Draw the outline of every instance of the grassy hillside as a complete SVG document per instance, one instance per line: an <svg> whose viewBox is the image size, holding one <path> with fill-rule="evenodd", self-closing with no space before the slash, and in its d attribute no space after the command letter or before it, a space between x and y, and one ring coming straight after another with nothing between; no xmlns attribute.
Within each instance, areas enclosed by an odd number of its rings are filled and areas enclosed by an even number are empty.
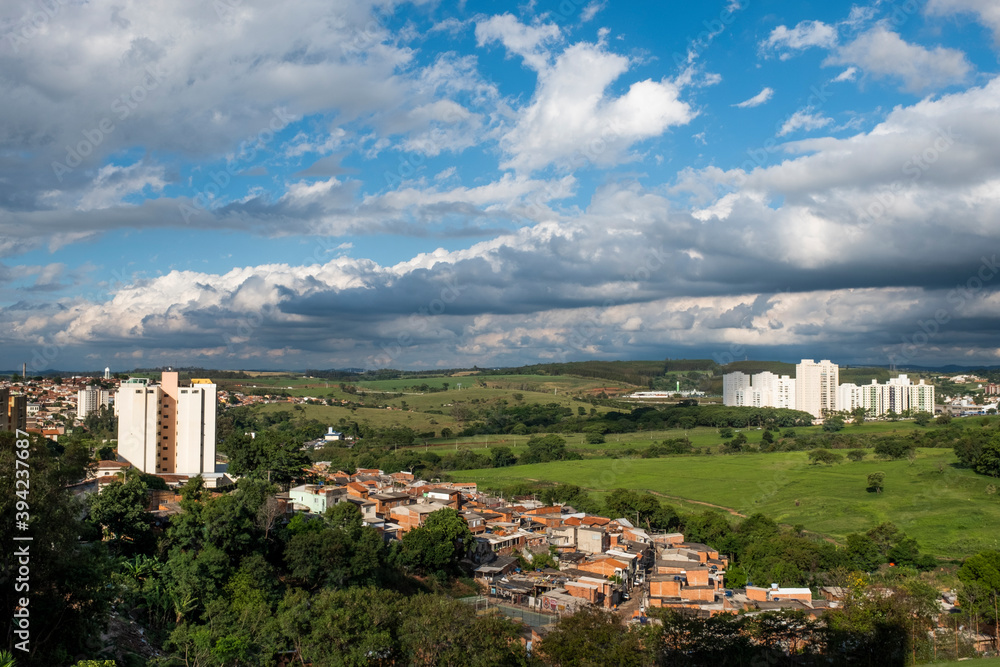
<svg viewBox="0 0 1000 667"><path fill-rule="evenodd" d="M456 432L463 425L451 417L452 406L463 403L477 408L504 401L511 405L526 403L555 404L576 410L583 405L588 411L591 406L576 399L590 397L610 387L603 381L565 376L474 376L469 376L365 381L356 383L357 392L351 393L341 390L337 382L288 377L232 381L225 383L228 388L242 391L267 387L292 396L351 401L357 403L367 402L371 407L345 407L338 405L295 405L283 402L258 406L254 409L263 413L302 408L306 416L334 426L342 418L349 421L366 422L375 427L405 425L419 432L435 431L438 435L444 427ZM437 389L449 385L445 391L421 391L419 387L425 383ZM597 412L606 412L609 408L597 407ZM378 404L392 409L375 408Z"/></svg>
<svg viewBox="0 0 1000 667"><path fill-rule="evenodd" d="M867 529L883 521L892 521L920 542L923 549L940 557L961 558L985 549L1000 547L1000 497L986 494L987 485L994 480L954 467L956 459L951 449L921 449L915 460L846 462L831 466L810 465L806 452L725 456L685 456L657 459L594 459L452 473L455 480L499 486L517 481L534 480L576 484L598 494L620 487L650 491L676 498L720 505L745 514L759 511L783 523L799 525L842 541L848 533ZM885 492L877 495L866 491L866 476L875 471L886 472Z"/></svg>

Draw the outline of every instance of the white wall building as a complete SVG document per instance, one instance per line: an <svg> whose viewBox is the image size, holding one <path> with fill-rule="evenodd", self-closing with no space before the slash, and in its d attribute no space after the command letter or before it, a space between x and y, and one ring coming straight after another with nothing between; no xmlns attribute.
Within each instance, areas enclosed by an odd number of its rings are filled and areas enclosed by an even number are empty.
<svg viewBox="0 0 1000 667"><path fill-rule="evenodd" d="M216 385L209 380L192 380L191 387L179 387L177 372L163 372L160 385L151 384L145 379L132 379L122 382L114 403L119 417L118 440L118 454L141 471L153 474L159 473L215 475L216 425Z"/></svg>
<svg viewBox="0 0 1000 667"><path fill-rule="evenodd" d="M860 386L848 383L840 386L838 399L841 410L851 411L859 407L865 408L869 416L879 417L891 412L901 415L906 413L913 414L920 412L934 413L934 386L927 383L922 379L915 385L904 373L895 378L891 378L886 384L878 384L876 380L872 380L871 384Z"/></svg>
<svg viewBox="0 0 1000 667"><path fill-rule="evenodd" d="M98 411L101 406L110 406L110 393L102 387L88 386L78 391L77 402L77 415L78 419L85 419L92 412Z"/></svg>
<svg viewBox="0 0 1000 667"><path fill-rule="evenodd" d="M795 391L796 399L796 409L808 412L817 418L822 418L828 413L836 412L838 408L839 366L827 360L816 361L803 359L796 367Z"/></svg>
<svg viewBox="0 0 1000 667"><path fill-rule="evenodd" d="M729 406L754 407L770 407L796 409L795 398L795 379L785 375L780 376L766 371L751 376L740 372L723 375L723 404Z"/></svg>
<svg viewBox="0 0 1000 667"><path fill-rule="evenodd" d="M323 514L329 507L346 500L345 488L311 484L297 486L290 489L289 498L292 503L308 507L310 512L316 514Z"/></svg>
<svg viewBox="0 0 1000 667"><path fill-rule="evenodd" d="M751 385L751 377L741 372L727 373L723 377L723 404L729 406L737 406L737 393L749 389Z"/></svg>

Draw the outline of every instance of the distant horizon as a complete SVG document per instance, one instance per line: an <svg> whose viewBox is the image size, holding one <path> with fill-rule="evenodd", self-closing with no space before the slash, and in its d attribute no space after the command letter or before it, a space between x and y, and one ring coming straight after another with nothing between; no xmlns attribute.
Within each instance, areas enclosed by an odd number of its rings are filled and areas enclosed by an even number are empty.
<svg viewBox="0 0 1000 667"><path fill-rule="evenodd" d="M195 365L167 365L163 367L137 367L110 371L112 375L116 374L142 372L162 372L168 368L181 372L192 370L231 372L303 373L307 371L334 372L375 373L385 371L434 374L450 371L471 371L475 366L458 366L446 369L438 368L375 368L362 370L358 367L334 368L282 368L278 367L266 368L241 367L235 368L211 367ZM908 370L928 371L959 370L967 371L1000 369L1000 364L952 364L931 365L911 365L897 366L895 370L902 373ZM576 359L565 362L541 362L507 366L478 366L479 371L487 371L526 368L537 365L592 362L647 362L661 359ZM34 373L29 369L29 376L56 374L71 374L86 377L95 377L104 373L104 369L96 370L84 370L49 368ZM839 362L835 359L829 360L841 368L879 368L892 369L890 364L850 363ZM743 362L797 364L808 356L792 361L785 361L778 359L739 359L728 363L739 363ZM708 359L705 357L671 357L668 361L687 361ZM0 370L0 376L21 375L21 370ZM810 357L817 361L821 361L819 357ZM729 364L717 364L723 367Z"/></svg>

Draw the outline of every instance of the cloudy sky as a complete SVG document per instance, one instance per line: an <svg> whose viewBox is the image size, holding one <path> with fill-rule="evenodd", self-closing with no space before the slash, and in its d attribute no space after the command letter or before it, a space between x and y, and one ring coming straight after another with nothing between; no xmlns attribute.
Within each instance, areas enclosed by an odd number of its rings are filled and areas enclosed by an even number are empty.
<svg viewBox="0 0 1000 667"><path fill-rule="evenodd" d="M994 0L935 0L862 4L765 0L648 3L574 0L514 3L341 0L9 0L0 11L0 368L122 369L161 365L201 365L219 368L418 368L509 365L547 361L694 357L798 360L803 357L881 364L1000 363L1000 10Z"/></svg>

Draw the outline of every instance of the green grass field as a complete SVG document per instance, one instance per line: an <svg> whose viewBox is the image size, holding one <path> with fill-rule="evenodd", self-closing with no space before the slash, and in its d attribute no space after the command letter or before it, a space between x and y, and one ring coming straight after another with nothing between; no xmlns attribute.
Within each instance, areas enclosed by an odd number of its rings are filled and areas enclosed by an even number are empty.
<svg viewBox="0 0 1000 667"><path fill-rule="evenodd" d="M486 376L487 387L476 384L473 379L479 376L463 376L374 381L357 383L360 394L349 394L339 390L339 382L287 377L226 381L228 388L238 390L267 387L286 392L291 396L344 399L355 402L374 401L400 409L390 410L361 407L352 413L350 408L339 406L305 405L306 416L334 425L341 418L357 421L367 420L372 426L381 427L404 425L421 432L434 431L438 433L446 427L455 432L463 427L450 416L450 407L456 403L465 403L474 408L500 401L513 405L521 403L553 403L576 410L581 406L589 411L590 405L574 399L574 394L585 394L590 387L610 386L599 380L554 376ZM448 391L420 393L405 389L426 381L430 387L433 381L438 387L449 381ZM260 405L257 410L267 412L293 409L291 403ZM376 398L366 392L389 394L403 392L404 396ZM543 391L521 389L522 385L547 389ZM446 441L453 450L455 440L437 441L440 445ZM537 384L538 379L549 381L548 385ZM609 408L597 407L598 412L606 412ZM515 394L522 396L520 401L515 398ZM463 388L456 387L460 381Z"/></svg>
<svg viewBox="0 0 1000 667"><path fill-rule="evenodd" d="M918 541L923 549L939 557L962 558L987 548L1000 548L1000 496L986 494L986 486L993 480L953 466L956 459L951 449L920 449L916 460L846 462L830 466L810 465L805 452L746 455L681 456L656 459L594 459L451 473L456 481L474 481L486 487L528 480L578 484L598 495L618 487L652 491L679 499L719 505L745 514L760 512L785 524L798 525L841 541L848 533L862 531L884 521L892 521ZM875 471L886 472L885 493L877 494L866 492L866 476Z"/></svg>
<svg viewBox="0 0 1000 667"><path fill-rule="evenodd" d="M286 411L304 415L308 419L315 419L335 428L341 418L360 423L367 423L374 427L382 428L398 425L405 425L418 432L439 431L446 426L455 427L450 417L416 412L408 412L371 408L358 408L353 411L349 408L340 406L312 405L297 405L282 402L256 406L255 410L262 414ZM301 413L297 408L302 408Z"/></svg>
<svg viewBox="0 0 1000 667"><path fill-rule="evenodd" d="M609 456L626 449L643 449L669 438L679 438L687 435L694 447L718 447L723 441L717 429L709 427L698 427L687 430L680 429L649 431L620 434L608 434L604 444L587 444L582 433L559 434L566 440L568 448L585 456ZM429 450L441 453L464 449L484 449L491 446L501 445L509 447L518 455L526 450L525 444L530 436L521 436L502 434L430 440ZM841 434L871 434L893 432L905 432L921 428L910 422L867 422L863 425L846 427ZM745 431L750 444L760 444L764 432L751 429ZM793 428L798 435L807 435L822 432L822 427Z"/></svg>

